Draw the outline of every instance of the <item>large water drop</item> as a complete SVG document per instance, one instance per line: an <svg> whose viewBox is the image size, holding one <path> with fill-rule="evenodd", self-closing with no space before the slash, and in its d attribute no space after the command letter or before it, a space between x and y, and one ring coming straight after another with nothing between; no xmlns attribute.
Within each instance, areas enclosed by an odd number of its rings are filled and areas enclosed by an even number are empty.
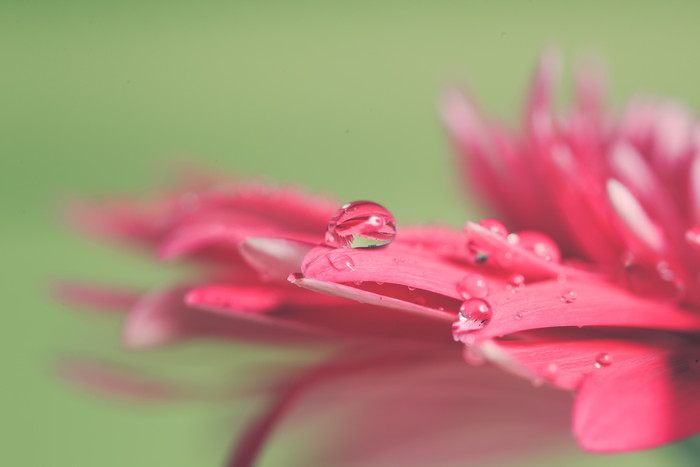
<svg viewBox="0 0 700 467"><path fill-rule="evenodd" d="M458 314L460 325L460 329L464 331L469 330L476 330L481 329L487 325L491 319L492 315L492 306L486 301L479 298L474 298L464 301Z"/></svg>
<svg viewBox="0 0 700 467"><path fill-rule="evenodd" d="M376 248L385 246L392 242L396 235L396 223L392 214L384 207L376 203L368 201L356 201L342 206L330 221L324 239L326 245L337 248Z"/></svg>

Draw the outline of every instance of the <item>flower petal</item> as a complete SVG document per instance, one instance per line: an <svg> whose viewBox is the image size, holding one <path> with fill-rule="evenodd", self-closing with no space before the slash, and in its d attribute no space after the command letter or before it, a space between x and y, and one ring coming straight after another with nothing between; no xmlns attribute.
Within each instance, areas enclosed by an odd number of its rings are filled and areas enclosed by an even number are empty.
<svg viewBox="0 0 700 467"><path fill-rule="evenodd" d="M283 238L265 237L249 237L239 244L239 249L246 262L263 276L278 280L286 280L289 274L300 271L303 258L316 244Z"/></svg>
<svg viewBox="0 0 700 467"><path fill-rule="evenodd" d="M396 242L379 250L355 249L333 249L326 247L317 247L306 256L302 265L302 271L305 278L326 282L344 283L363 282L367 281L396 284L417 288L455 299L462 300L457 285L466 274L474 271L458 265L453 262L440 257L429 250L424 252L414 246ZM505 278L490 276L486 278L494 288L505 287Z"/></svg>
<svg viewBox="0 0 700 467"><path fill-rule="evenodd" d="M682 346L685 341L664 333L635 330L631 332L593 331L565 328L560 328L526 333L520 339L504 340L489 340L478 346L476 350L483 353L485 357L512 372L530 379L536 383L547 382L560 388L570 390L578 389L587 376L595 373L606 367L665 348Z"/></svg>
<svg viewBox="0 0 700 467"><path fill-rule="evenodd" d="M180 286L168 290L154 291L148 294L136 303L127 316L124 328L124 343L129 348L150 348L172 344L185 339L205 336L261 342L273 345L282 345L291 343L304 344L314 344L321 338L329 338L329 331L308 324L295 322L291 319L230 310L225 315L196 309L186 305L184 298L190 287Z"/></svg>
<svg viewBox="0 0 700 467"><path fill-rule="evenodd" d="M563 285L557 281L545 281L527 286L517 293L500 293L492 295L488 299L493 311L493 316L489 323L473 335L477 339L491 338L528 330L556 327L618 326L696 332L700 327L700 314L664 303L636 296L612 284L601 282L588 282L572 280ZM459 338L460 332L454 336Z"/></svg>
<svg viewBox="0 0 700 467"><path fill-rule="evenodd" d="M690 436L700 431L700 364L700 348L696 347L681 353L658 352L642 356L603 368L585 381L578 395L574 409L574 433L583 448L596 452L616 452L651 448Z"/></svg>

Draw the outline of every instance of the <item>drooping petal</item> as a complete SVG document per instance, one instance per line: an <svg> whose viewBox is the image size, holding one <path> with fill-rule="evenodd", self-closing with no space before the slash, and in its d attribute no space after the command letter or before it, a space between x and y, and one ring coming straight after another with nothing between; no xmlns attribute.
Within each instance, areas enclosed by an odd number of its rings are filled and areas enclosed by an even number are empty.
<svg viewBox="0 0 700 467"><path fill-rule="evenodd" d="M700 431L700 364L700 348L695 347L679 353L658 352L645 355L603 368L586 379L579 393L575 404L573 425L576 438L583 448L595 452L617 452L651 448L687 437Z"/></svg>

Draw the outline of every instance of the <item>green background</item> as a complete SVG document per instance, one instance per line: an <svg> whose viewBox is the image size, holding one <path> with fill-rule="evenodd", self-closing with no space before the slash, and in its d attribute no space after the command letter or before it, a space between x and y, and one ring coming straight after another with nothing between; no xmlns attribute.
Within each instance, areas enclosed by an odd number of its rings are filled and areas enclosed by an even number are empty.
<svg viewBox="0 0 700 467"><path fill-rule="evenodd" d="M610 101L617 106L639 91L678 97L696 110L700 101L698 54L700 5L693 2L560 2L535 0L519 2L320 2L229 2L123 1L4 2L0 6L0 189L4 300L1 465L122 466L217 466L225 455L240 408L225 409L205 403L138 405L101 399L68 386L56 377L55 362L65 355L88 355L127 362L163 373L180 368L214 379L221 362L241 361L241 352L207 346L125 356L119 349L118 320L78 312L49 298L50 281L63 277L145 286L163 284L172 273L165 268L83 239L64 226L57 212L65 198L143 191L152 186L172 160L196 161L202 165L296 183L345 201L366 197L390 206L400 223L440 221L456 226L480 213L462 195L436 111L437 98L447 86L467 85L489 111L514 123L519 115L525 86L537 57L544 46L560 46L570 58L592 52L604 56L611 71ZM564 449L535 462L550 465L635 465L692 464L692 442L676 447L638 454L599 458ZM273 443L264 465L285 465L285 453Z"/></svg>

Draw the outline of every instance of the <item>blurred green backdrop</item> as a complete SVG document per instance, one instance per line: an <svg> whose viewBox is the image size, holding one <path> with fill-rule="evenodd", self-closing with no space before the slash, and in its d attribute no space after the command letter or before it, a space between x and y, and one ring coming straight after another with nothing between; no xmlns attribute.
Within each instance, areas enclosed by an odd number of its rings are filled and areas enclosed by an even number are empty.
<svg viewBox="0 0 700 467"><path fill-rule="evenodd" d="M560 45L569 57L590 51L601 53L611 66L611 102L619 104L637 91L676 96L696 109L700 101L700 67L697 62L700 4L690 1L571 2L535 0L519 2L443 2L199 1L44 2L4 0L0 6L0 182L4 269L3 403L1 465L122 466L217 466L226 455L235 413L204 404L142 406L105 400L83 393L59 381L52 367L59 356L79 354L130 360L151 368L174 360L196 372L201 359L241 358L227 349L197 348L132 356L120 354L118 321L77 312L49 298L50 281L61 276L152 287L165 279L166 270L80 238L63 226L55 212L65 197L146 190L172 158L228 169L243 175L263 174L272 180L291 181L344 200L369 198L390 206L400 222L440 220L456 226L480 213L460 195L445 139L436 116L436 100L445 87L456 84L469 86L488 110L513 122L518 116L526 82L542 46ZM558 466L565 459L573 465L695 465L685 449L668 448L647 453L601 458L584 455L568 448L535 463ZM273 452L265 457L267 465L279 465Z"/></svg>

